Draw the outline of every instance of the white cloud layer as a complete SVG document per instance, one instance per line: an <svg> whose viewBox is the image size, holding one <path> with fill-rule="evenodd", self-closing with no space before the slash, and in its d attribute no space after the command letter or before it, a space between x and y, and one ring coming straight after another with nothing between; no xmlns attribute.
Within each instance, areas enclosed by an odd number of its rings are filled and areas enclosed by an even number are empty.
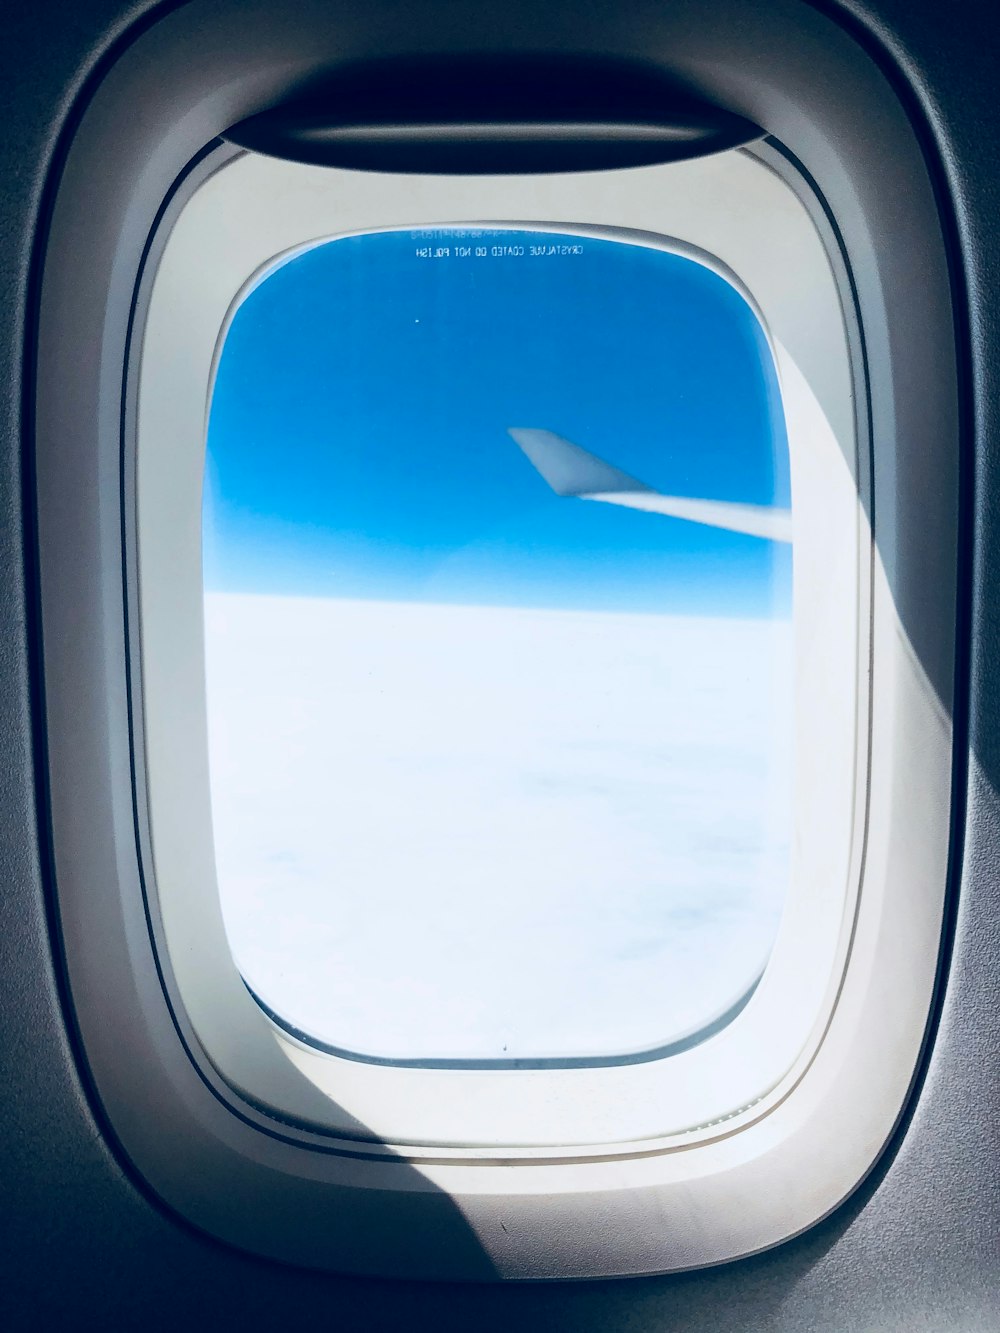
<svg viewBox="0 0 1000 1333"><path fill-rule="evenodd" d="M367 1054L403 1058L483 1058L608 1055L660 1045L712 1020L751 982L770 951L786 892L791 821L791 631L781 622L208 594L206 598L206 645L213 811L220 892L230 947L249 984L288 1022L331 1044Z"/></svg>

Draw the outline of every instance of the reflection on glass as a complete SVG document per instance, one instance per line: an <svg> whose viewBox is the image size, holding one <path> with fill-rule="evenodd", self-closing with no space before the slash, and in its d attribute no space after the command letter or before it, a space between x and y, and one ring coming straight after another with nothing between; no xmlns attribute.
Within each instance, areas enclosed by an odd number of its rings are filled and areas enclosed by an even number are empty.
<svg viewBox="0 0 1000 1333"><path fill-rule="evenodd" d="M249 987L282 1022L320 1043L367 1058L476 1062L621 1057L691 1037L733 1010L767 961L787 886L791 820L791 558L787 445L773 360L756 316L732 284L693 258L610 238L505 229L444 228L380 233L322 243L277 267L239 306L223 347L209 421L204 509L205 610L209 739L218 876L229 943Z"/></svg>

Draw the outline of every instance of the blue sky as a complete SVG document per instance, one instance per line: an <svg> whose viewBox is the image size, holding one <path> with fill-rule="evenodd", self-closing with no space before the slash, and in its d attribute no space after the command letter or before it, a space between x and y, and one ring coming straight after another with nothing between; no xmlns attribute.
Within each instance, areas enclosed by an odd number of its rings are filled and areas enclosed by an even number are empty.
<svg viewBox="0 0 1000 1333"><path fill-rule="evenodd" d="M250 294L237 312L223 350L210 413L205 489L205 578L211 590L478 604L720 615L787 615L790 597L790 547L607 504L555 497L506 433L509 426L549 428L665 493L751 503L788 504L787 447L773 364L757 320L728 282L688 258L602 239L507 231L475 237L404 231L330 241L286 263ZM568 242L577 253L549 253Z"/></svg>

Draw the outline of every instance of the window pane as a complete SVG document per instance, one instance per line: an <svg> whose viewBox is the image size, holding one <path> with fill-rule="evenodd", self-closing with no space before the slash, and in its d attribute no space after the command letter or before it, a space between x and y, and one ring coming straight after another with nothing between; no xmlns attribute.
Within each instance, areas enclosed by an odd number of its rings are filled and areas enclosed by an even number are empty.
<svg viewBox="0 0 1000 1333"><path fill-rule="evenodd" d="M383 232L322 243L278 266L239 306L223 346L209 420L204 508L205 625L212 792L219 886L230 947L248 985L281 1022L333 1048L378 1059L502 1061L615 1057L662 1047L705 1030L745 997L768 957L787 887L791 824L792 658L788 454L776 375L766 339L751 308L728 280L689 256L605 237L498 229Z"/></svg>

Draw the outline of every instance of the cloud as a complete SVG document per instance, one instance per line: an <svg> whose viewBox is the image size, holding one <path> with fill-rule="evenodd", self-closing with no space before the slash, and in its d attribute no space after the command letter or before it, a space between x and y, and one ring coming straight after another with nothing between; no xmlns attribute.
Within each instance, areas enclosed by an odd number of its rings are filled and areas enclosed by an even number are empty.
<svg viewBox="0 0 1000 1333"><path fill-rule="evenodd" d="M213 807L219 881L227 932L238 964L266 1003L295 1025L339 1047L396 1057L603 1055L660 1044L720 1011L754 977L773 941L787 885L790 824L791 635L783 622L210 594L205 601Z"/></svg>

